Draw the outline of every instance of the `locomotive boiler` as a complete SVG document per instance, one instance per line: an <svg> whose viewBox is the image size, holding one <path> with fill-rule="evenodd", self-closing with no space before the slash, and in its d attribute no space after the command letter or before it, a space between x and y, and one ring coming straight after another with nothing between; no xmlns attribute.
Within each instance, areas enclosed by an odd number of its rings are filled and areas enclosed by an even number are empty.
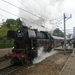
<svg viewBox="0 0 75 75"><path fill-rule="evenodd" d="M7 34L7 37L11 39L14 39L14 48L12 49L12 53L7 55L9 56L7 57L11 58L11 62L12 64L19 63L24 64L30 62L36 57L37 57L38 49L39 47L43 47L45 49L42 51L46 52L50 52L52 48L52 45L53 39L49 33L44 31L39 31L36 29L29 29L26 28L22 29L18 29L17 31L13 31L9 30Z"/></svg>

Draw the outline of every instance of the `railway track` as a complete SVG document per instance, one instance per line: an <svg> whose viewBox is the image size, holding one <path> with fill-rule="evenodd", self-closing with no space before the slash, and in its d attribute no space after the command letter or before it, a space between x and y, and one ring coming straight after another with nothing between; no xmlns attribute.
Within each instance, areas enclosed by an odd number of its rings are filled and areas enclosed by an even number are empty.
<svg viewBox="0 0 75 75"><path fill-rule="evenodd" d="M33 64L30 64L22 66L20 65L11 65L5 68L1 69L0 70L0 75L11 75L16 73L24 68L26 68L32 65Z"/></svg>
<svg viewBox="0 0 75 75"><path fill-rule="evenodd" d="M2 69L0 69L0 75L7 75L7 73L19 67L20 66L9 65L11 66L6 67Z"/></svg>
<svg viewBox="0 0 75 75"><path fill-rule="evenodd" d="M4 60L6 61L1 61L0 64L0 70L11 65L10 60Z"/></svg>
<svg viewBox="0 0 75 75"><path fill-rule="evenodd" d="M4 57L0 57L0 62L5 61L7 59Z"/></svg>

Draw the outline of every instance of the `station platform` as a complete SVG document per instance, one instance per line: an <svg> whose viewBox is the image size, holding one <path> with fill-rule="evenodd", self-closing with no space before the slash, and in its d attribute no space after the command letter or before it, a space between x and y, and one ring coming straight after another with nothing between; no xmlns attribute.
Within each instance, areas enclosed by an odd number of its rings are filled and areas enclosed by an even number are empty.
<svg viewBox="0 0 75 75"><path fill-rule="evenodd" d="M73 51L73 47L71 46L66 46L66 52L72 52ZM54 48L54 50L61 51L59 52L64 52L64 48L61 47L63 46L59 46L59 47Z"/></svg>
<svg viewBox="0 0 75 75"><path fill-rule="evenodd" d="M68 59L64 66L59 74L60 75L75 75L75 53L72 53L73 49L71 46L67 46L66 48L66 52L71 52L71 54ZM56 48L54 49L58 51L64 52L64 50L61 46Z"/></svg>
<svg viewBox="0 0 75 75"><path fill-rule="evenodd" d="M72 57L72 54L70 55L66 63L61 71L59 75L75 75L75 52Z"/></svg>

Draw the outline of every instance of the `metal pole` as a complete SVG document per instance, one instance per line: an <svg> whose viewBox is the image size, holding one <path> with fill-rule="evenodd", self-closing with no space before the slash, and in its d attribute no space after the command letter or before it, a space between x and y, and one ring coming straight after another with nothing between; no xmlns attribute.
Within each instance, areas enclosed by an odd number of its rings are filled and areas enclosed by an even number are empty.
<svg viewBox="0 0 75 75"><path fill-rule="evenodd" d="M63 14L64 18L64 53L66 56L66 31L65 20L66 16L65 18L65 13Z"/></svg>

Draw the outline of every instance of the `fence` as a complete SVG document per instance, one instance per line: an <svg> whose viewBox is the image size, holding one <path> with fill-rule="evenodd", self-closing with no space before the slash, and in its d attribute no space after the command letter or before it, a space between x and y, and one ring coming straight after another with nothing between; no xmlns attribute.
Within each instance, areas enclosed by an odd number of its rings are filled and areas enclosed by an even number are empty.
<svg viewBox="0 0 75 75"><path fill-rule="evenodd" d="M11 45L15 42L12 40L0 40L0 45L6 45L11 44Z"/></svg>
<svg viewBox="0 0 75 75"><path fill-rule="evenodd" d="M0 49L3 48L10 48L14 46L14 40L0 40Z"/></svg>

